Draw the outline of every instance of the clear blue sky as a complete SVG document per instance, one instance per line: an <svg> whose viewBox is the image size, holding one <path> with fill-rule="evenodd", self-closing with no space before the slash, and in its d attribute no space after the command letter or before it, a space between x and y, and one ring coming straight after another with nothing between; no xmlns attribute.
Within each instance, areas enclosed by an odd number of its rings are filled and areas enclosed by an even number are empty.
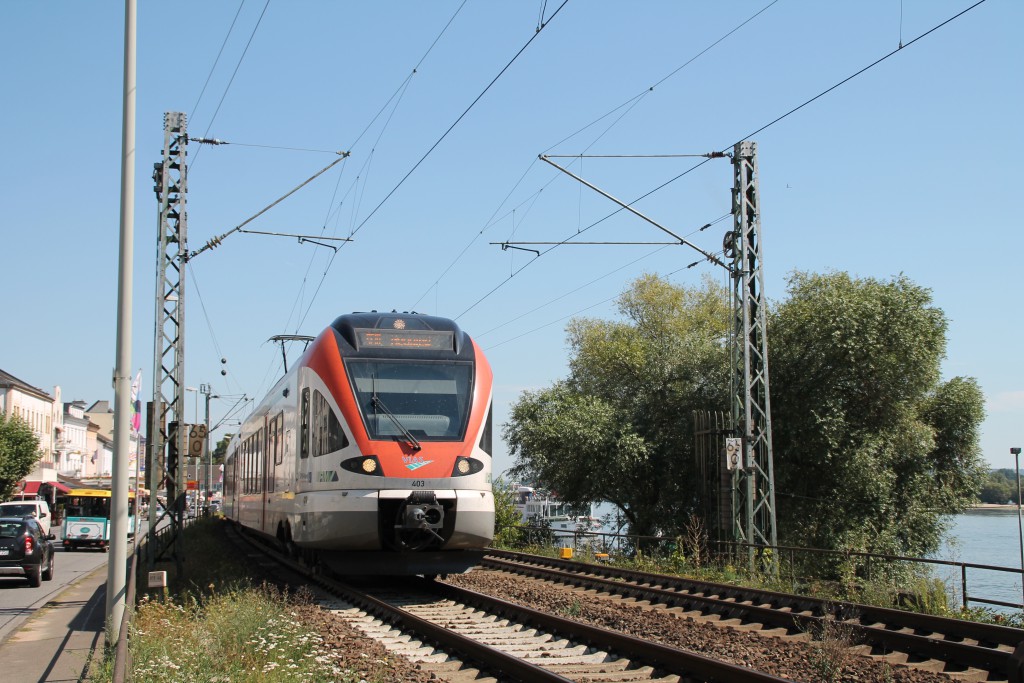
<svg viewBox="0 0 1024 683"><path fill-rule="evenodd" d="M133 366L144 370L144 396L151 397L157 212L150 173L162 155L164 111L189 113L189 132L235 143L217 148L191 144L187 226L192 250L238 224L333 160L331 154L277 149L351 150L352 157L250 225L255 230L355 237L336 254L294 239L235 234L191 263L187 284L187 385L212 384L216 393L262 396L280 372L280 351L265 340L281 333L316 334L339 314L356 310L414 310L453 317L484 346L495 370L498 424L521 390L541 388L566 375L565 322L573 315L614 317L612 299L642 272L657 272L692 285L712 266L679 271L696 257L683 247L560 247L509 279L532 255L502 250L489 242L561 240L607 216L616 207L538 160L538 154L681 154L723 149L973 4L968 0L892 0L834 4L801 0L705 2L571 0L551 19L561 2L460 0L427 2L188 1L139 4ZM1018 149L1021 133L1024 2L989 0L758 135L767 295L784 298L786 276L796 269L886 278L902 273L931 291L950 321L944 375L976 376L986 393L983 453L993 467L1012 467L1009 446L1024 445L1019 254L1024 253ZM122 3L10 2L0 4L0 124L6 133L0 166L3 320L0 368L44 390L61 384L65 399L112 400L116 306L123 29ZM637 207L681 235L730 212L731 166L721 159L707 164L639 203ZM631 201L686 170L694 159L586 159L574 168L612 194ZM662 232L622 212L586 232L587 240L662 241ZM387 201L381 202L531 38L532 42ZM705 249L719 249L727 221L691 238ZM512 464L501 445L495 471ZM763 12L707 51L700 53L764 8ZM536 35L541 11L551 21ZM216 400L215 419L231 404Z"/></svg>

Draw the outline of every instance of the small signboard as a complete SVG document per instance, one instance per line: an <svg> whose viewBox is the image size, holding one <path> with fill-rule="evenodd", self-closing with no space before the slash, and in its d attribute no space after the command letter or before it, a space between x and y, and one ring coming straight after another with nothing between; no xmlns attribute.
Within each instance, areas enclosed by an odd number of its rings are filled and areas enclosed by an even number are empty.
<svg viewBox="0 0 1024 683"><path fill-rule="evenodd" d="M726 461L726 467L729 472L741 466L742 448L742 438L726 438L726 447L725 451Z"/></svg>
<svg viewBox="0 0 1024 683"><path fill-rule="evenodd" d="M205 424L188 424L189 432L188 436L189 446L189 457L202 457L204 453L207 434L207 428Z"/></svg>

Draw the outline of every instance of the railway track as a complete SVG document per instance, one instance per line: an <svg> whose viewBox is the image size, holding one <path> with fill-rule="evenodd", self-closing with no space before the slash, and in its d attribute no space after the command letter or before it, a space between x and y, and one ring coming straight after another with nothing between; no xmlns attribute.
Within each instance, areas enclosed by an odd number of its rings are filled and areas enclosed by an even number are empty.
<svg viewBox="0 0 1024 683"><path fill-rule="evenodd" d="M829 602L796 595L751 589L511 552L493 550L485 558L483 567L523 575L681 610L689 616L765 630L783 629L788 633L818 632L829 625L842 624L849 630L861 653L969 680L1024 680L1021 674L1022 653L1014 653L1024 640L1024 630L846 602Z"/></svg>
<svg viewBox="0 0 1024 683"><path fill-rule="evenodd" d="M321 591L321 606L443 680L452 681L648 681L660 683L715 681L730 683L781 683L784 679L741 666L548 614L469 590L424 579L404 579L399 583L356 585L312 573L309 569L250 539L239 536L239 540L267 555L286 571L298 574Z"/></svg>

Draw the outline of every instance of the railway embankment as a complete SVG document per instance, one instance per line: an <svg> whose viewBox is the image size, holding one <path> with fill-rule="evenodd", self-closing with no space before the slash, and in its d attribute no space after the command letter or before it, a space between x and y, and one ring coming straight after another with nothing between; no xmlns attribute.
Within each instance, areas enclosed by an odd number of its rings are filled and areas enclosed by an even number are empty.
<svg viewBox="0 0 1024 683"><path fill-rule="evenodd" d="M335 619L314 604L311 595L268 573L257 555L239 551L227 538L227 521L210 518L188 526L184 533L182 572L178 575L174 561L159 562L157 569L169 571L167 591L151 591L140 599L130 626L131 680L176 683L183 680L241 683L283 683L301 680L362 681L386 683L427 681L429 677L404 660L396 660L381 644ZM100 683L112 680L113 652L89 680Z"/></svg>

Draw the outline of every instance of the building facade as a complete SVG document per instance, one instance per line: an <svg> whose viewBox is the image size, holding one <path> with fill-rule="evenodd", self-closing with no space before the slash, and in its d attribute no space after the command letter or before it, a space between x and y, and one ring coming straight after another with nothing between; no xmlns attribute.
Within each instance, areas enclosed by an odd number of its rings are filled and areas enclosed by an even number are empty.
<svg viewBox="0 0 1024 683"><path fill-rule="evenodd" d="M64 422L63 439L58 442L58 473L64 476L78 478L83 477L84 465L90 455L88 440L90 421L85 415L85 403L80 401L64 403Z"/></svg>
<svg viewBox="0 0 1024 683"><path fill-rule="evenodd" d="M48 393L23 381L0 369L0 409L8 418L17 417L24 421L32 430L39 441L40 457L36 467L29 477L39 481L52 481L56 479L57 464L56 445L63 422L63 410L60 400L60 387L55 387L56 398Z"/></svg>

